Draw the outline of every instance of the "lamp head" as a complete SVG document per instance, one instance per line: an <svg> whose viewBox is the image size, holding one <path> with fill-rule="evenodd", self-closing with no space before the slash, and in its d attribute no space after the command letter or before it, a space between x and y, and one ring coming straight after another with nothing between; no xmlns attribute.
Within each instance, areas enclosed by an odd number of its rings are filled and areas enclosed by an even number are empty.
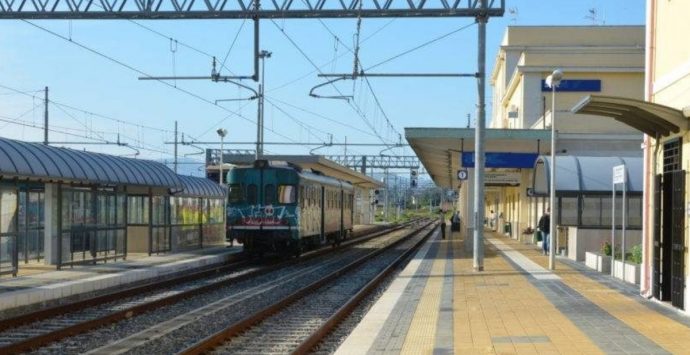
<svg viewBox="0 0 690 355"><path fill-rule="evenodd" d="M227 132L227 130L222 128L220 128L216 131L218 135L222 138L224 138L226 136Z"/></svg>
<svg viewBox="0 0 690 355"><path fill-rule="evenodd" d="M563 73L561 69L557 69L553 71L553 73L546 78L546 84L551 88L558 87L563 77Z"/></svg>

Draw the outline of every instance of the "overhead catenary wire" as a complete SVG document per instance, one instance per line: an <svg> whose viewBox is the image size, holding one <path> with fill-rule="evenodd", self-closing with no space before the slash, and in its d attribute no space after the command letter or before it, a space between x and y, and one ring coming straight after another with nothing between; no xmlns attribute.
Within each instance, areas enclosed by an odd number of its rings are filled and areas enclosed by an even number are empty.
<svg viewBox="0 0 690 355"><path fill-rule="evenodd" d="M279 30L285 37L298 51L319 73L323 73L320 68L304 51L274 20L271 20L272 22ZM348 101L348 106L350 106L367 125L377 136L382 142L386 144L391 144L386 141L369 121L366 116L361 110L361 109L351 102ZM344 96L342 92L334 85L332 85L337 92L342 96Z"/></svg>
<svg viewBox="0 0 690 355"><path fill-rule="evenodd" d="M118 59L112 57L77 41L71 40L60 34L27 20L21 20L24 22L34 27L77 46L85 50L110 61L148 78L150 78L168 87L181 92L200 101L214 106L224 111L228 112L230 116L234 116L256 125L258 123L225 107L217 105L212 101L203 97L200 95L193 92L171 84L163 80L154 78L149 74L141 70ZM277 136L294 142L293 139L269 128L268 130Z"/></svg>
<svg viewBox="0 0 690 355"><path fill-rule="evenodd" d="M312 70L294 79L288 81L273 88L266 90L268 92L276 91L291 85L313 75L315 73L320 72L317 70ZM361 42L363 44L397 20L394 18L389 21L385 24L380 27L375 31L371 34L364 38ZM318 68L322 68L332 64L332 63L348 54L344 51L343 53L323 64ZM334 37L338 42L342 44L342 42L337 35L335 35L328 27L327 29ZM319 19L319 21L323 23L323 20Z"/></svg>

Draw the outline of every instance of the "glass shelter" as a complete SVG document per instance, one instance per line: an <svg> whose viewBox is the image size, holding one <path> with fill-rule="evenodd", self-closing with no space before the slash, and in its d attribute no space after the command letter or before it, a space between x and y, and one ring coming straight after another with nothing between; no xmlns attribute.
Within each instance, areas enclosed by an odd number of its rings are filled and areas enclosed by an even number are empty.
<svg viewBox="0 0 690 355"><path fill-rule="evenodd" d="M180 176L161 163L106 155L0 138L0 275L9 274L16 275L21 264L39 262L59 267L85 263L94 263L126 258L129 252L159 253L222 244L225 230L224 207L225 189L206 179Z"/></svg>

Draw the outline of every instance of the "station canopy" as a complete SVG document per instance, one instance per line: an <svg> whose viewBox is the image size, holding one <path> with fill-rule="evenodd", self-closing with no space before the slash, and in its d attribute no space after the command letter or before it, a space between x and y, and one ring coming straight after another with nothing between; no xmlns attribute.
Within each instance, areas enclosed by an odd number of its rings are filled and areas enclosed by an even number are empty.
<svg viewBox="0 0 690 355"><path fill-rule="evenodd" d="M605 193L610 194L612 190L613 168L619 165L625 165L626 170L627 192L642 192L643 186L643 157L602 157L580 156L556 156L556 193ZM547 156L540 156L535 163L533 174L533 187L535 195L549 195L551 157Z"/></svg>
<svg viewBox="0 0 690 355"><path fill-rule="evenodd" d="M458 185L457 172L460 168L473 168L475 140L475 130L471 128L405 128L405 137L436 185L447 188L454 188ZM485 129L486 168L511 169L532 168L538 156L549 150L551 134L549 130L517 129Z"/></svg>
<svg viewBox="0 0 690 355"><path fill-rule="evenodd" d="M594 95L589 95L572 108L572 112L578 114L584 114L610 117L653 137L665 137L689 128L688 119L681 110L662 105L634 99L618 97Z"/></svg>
<svg viewBox="0 0 690 355"><path fill-rule="evenodd" d="M318 155L265 155L261 158L270 161L279 161L286 162L297 165L304 169L311 169L342 180L348 181L357 187L374 189L382 187L383 183L373 178ZM224 154L224 164L243 165L252 165L255 160L255 155L239 154L231 154L233 155ZM208 166L207 169L217 171L218 167Z"/></svg>
<svg viewBox="0 0 690 355"><path fill-rule="evenodd" d="M192 176L178 175L178 177L184 187L176 193L182 196L195 197L219 197L217 198L225 197L226 193L226 189L217 183L206 178L194 177Z"/></svg>
<svg viewBox="0 0 690 355"><path fill-rule="evenodd" d="M23 142L0 137L0 177L4 179L17 179L50 182L63 182L106 185L135 185L151 187L182 188L181 183L176 174L162 163L146 160L127 158L57 147L36 143Z"/></svg>

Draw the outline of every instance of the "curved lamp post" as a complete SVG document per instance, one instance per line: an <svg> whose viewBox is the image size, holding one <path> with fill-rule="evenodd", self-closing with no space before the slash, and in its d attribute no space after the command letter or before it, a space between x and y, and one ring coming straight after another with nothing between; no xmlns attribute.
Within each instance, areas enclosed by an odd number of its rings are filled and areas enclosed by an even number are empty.
<svg viewBox="0 0 690 355"><path fill-rule="evenodd" d="M216 131L220 138L220 149L219 170L219 184L223 186L223 166L224 162L223 155L224 157L223 150L224 138L227 134L227 130L223 128L220 128Z"/></svg>
<svg viewBox="0 0 690 355"><path fill-rule="evenodd" d="M549 240L549 270L555 270L555 250L556 228L556 219L557 215L556 206L555 186L556 176L556 142L557 138L556 133L556 103L555 98L556 89L559 85L563 76L563 72L559 69L555 69L553 73L546 78L546 83L552 90L551 126L551 159L549 192L550 190L550 217Z"/></svg>

